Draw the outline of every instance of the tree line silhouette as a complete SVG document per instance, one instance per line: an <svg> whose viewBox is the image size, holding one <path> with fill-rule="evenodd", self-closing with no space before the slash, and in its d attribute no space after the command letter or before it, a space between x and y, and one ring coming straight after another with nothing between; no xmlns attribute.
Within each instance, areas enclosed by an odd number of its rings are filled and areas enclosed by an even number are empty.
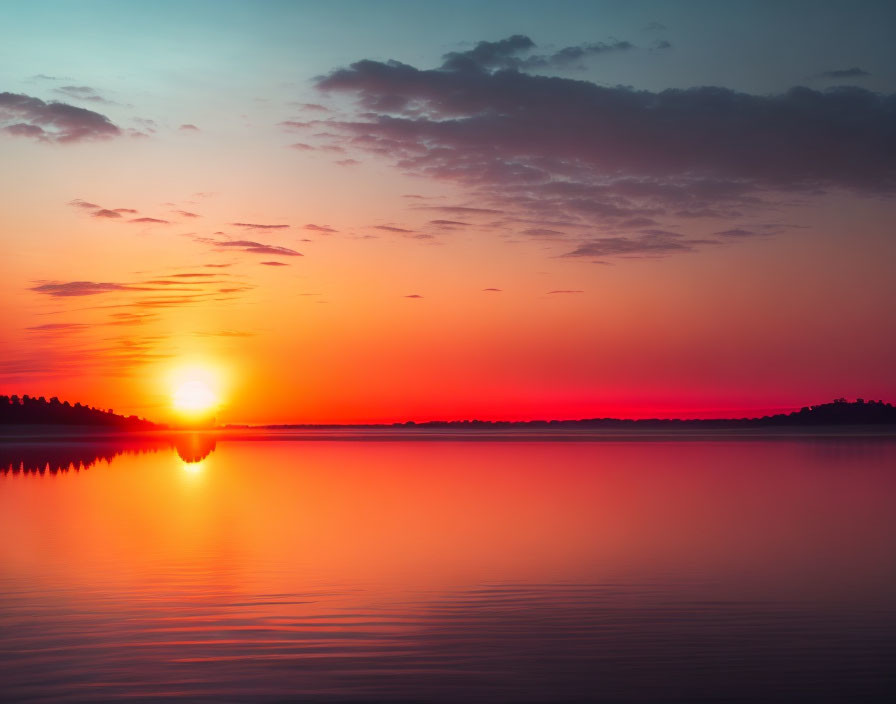
<svg viewBox="0 0 896 704"><path fill-rule="evenodd" d="M491 421L473 420L394 423L394 427L423 428L460 428L483 429L518 428L671 428L675 427L724 428L798 427L852 425L885 425L896 424L896 406L882 401L867 401L861 398L851 402L843 397L828 403L801 407L799 411L749 418L711 419L636 419L596 418L573 420Z"/></svg>
<svg viewBox="0 0 896 704"><path fill-rule="evenodd" d="M62 402L55 396L48 400L44 397L18 396L0 395L0 425L34 425L38 424L78 426L98 426L130 430L149 430L161 428L158 425L134 415L126 416L115 414L112 409L102 410L79 403L71 404L67 401Z"/></svg>

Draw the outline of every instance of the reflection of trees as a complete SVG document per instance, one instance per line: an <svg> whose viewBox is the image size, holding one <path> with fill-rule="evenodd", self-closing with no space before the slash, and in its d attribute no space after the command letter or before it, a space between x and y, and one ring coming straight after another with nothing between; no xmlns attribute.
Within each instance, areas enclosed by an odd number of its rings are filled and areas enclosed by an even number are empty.
<svg viewBox="0 0 896 704"><path fill-rule="evenodd" d="M216 447L216 440L215 436L211 435L196 433L177 436L174 440L174 445L177 453L184 462L191 463L199 462L213 452Z"/></svg>
<svg viewBox="0 0 896 704"><path fill-rule="evenodd" d="M192 433L188 434L174 434L145 437L123 436L93 440L44 440L0 442L0 474L55 474L89 469L101 461L109 463L120 455L136 455L161 452L171 447L184 462L197 462L211 454L216 447L216 437L209 434Z"/></svg>

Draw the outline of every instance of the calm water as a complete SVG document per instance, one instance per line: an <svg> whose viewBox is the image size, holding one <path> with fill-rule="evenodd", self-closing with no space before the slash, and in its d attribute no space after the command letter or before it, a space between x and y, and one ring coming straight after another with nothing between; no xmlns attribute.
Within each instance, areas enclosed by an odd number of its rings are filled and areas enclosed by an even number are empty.
<svg viewBox="0 0 896 704"><path fill-rule="evenodd" d="M418 442L241 437L158 442L1 443L0 480L0 696L10 701L190 700L195 701L530 701L685 702L708 701L885 701L896 694L896 441L885 439L639 439Z"/></svg>

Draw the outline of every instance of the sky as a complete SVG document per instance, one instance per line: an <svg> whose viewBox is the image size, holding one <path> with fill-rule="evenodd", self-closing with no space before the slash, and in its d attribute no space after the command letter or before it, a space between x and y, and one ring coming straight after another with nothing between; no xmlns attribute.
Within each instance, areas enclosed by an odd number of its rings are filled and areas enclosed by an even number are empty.
<svg viewBox="0 0 896 704"><path fill-rule="evenodd" d="M848 397L896 400L896 236L896 5L890 2L17 2L0 2L0 393L54 397L163 421L178 418L172 399L190 383L213 390L219 422L387 422L411 420L755 415Z"/></svg>

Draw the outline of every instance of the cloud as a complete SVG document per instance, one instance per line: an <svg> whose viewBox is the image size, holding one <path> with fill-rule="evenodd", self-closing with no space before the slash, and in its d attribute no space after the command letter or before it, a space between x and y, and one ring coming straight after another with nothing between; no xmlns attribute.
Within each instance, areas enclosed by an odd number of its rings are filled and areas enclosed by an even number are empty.
<svg viewBox="0 0 896 704"><path fill-rule="evenodd" d="M142 217L138 218L129 220L129 222L133 223L156 224L170 224L170 221L162 219L149 217Z"/></svg>
<svg viewBox="0 0 896 704"><path fill-rule="evenodd" d="M114 219L122 217L121 213L114 210L104 209L99 209L91 214L92 217L96 217Z"/></svg>
<svg viewBox="0 0 896 704"><path fill-rule="evenodd" d="M575 249L561 256L569 258L584 257L598 257L619 255L626 256L660 256L675 253L692 251L697 244L708 244L706 240L687 240L674 233L669 233L657 230L635 237L625 237L621 236L594 238L584 242Z"/></svg>
<svg viewBox="0 0 896 704"><path fill-rule="evenodd" d="M121 135L122 131L105 116L93 111L60 102L45 102L39 99L22 94L3 92L0 96L0 128L9 134L30 138L43 142L68 143L113 138Z"/></svg>
<svg viewBox="0 0 896 704"><path fill-rule="evenodd" d="M82 323L49 323L25 328L30 331L49 332L62 332L79 330L90 327L89 325Z"/></svg>
<svg viewBox="0 0 896 704"><path fill-rule="evenodd" d="M558 294L575 294L584 293L584 290L572 290L566 289L568 290L552 290L547 292L547 295Z"/></svg>
<svg viewBox="0 0 896 704"><path fill-rule="evenodd" d="M332 234L338 232L338 231L326 225L319 225L310 223L303 226L303 229L313 231L320 232L326 234Z"/></svg>
<svg viewBox="0 0 896 704"><path fill-rule="evenodd" d="M188 123L186 124L181 124L177 130L184 131L200 131L198 127L193 124Z"/></svg>
<svg viewBox="0 0 896 704"><path fill-rule="evenodd" d="M212 241L213 246L223 248L234 248L248 253L273 255L292 256L303 256L302 254L289 248L278 246L268 245L252 241L242 240Z"/></svg>
<svg viewBox="0 0 896 704"><path fill-rule="evenodd" d="M307 144L298 142L290 145L289 144L290 148L302 151L314 150L315 148Z"/></svg>
<svg viewBox="0 0 896 704"><path fill-rule="evenodd" d="M547 228L528 228L521 233L533 237L548 238L563 237L565 233L558 230Z"/></svg>
<svg viewBox="0 0 896 704"><path fill-rule="evenodd" d="M860 78L870 76L870 73L858 67L846 68L848 69L832 70L826 71L819 74L817 77L829 79Z"/></svg>
<svg viewBox="0 0 896 704"><path fill-rule="evenodd" d="M431 219L430 224L438 226L448 227L463 226L469 226L472 224L466 222L460 221L440 219L432 220Z"/></svg>
<svg viewBox="0 0 896 704"><path fill-rule="evenodd" d="M399 171L466 188L472 205L420 207L464 218L479 214L510 214L517 218L565 220L588 226L616 229L620 236L591 240L576 251L673 253L693 248L697 242L645 240L635 224L671 217L739 217L743 210L777 206L833 189L875 195L896 194L896 95L883 95L853 87L818 91L799 86L779 95L753 95L721 87L672 89L656 92L507 70L508 62L531 44L521 34L501 42L481 43L469 52L455 53L438 69L420 69L403 63L363 60L318 79L320 91L344 94L358 100L355 119L331 119L328 124L344 145L390 160Z"/></svg>
<svg viewBox="0 0 896 704"><path fill-rule="evenodd" d="M74 199L68 203L74 207L77 207L87 209L97 209L101 207L96 204L85 201L81 199Z"/></svg>
<svg viewBox="0 0 896 704"><path fill-rule="evenodd" d="M351 166L355 166L361 163L357 160L352 158L343 159L337 160L333 162L337 165L346 167Z"/></svg>
<svg viewBox="0 0 896 704"><path fill-rule="evenodd" d="M278 125L287 129L288 130L299 130L309 128L318 124L316 121L302 121L288 120L278 123Z"/></svg>
<svg viewBox="0 0 896 704"><path fill-rule="evenodd" d="M87 86L77 86L69 85L59 87L53 90L56 92L78 100L88 101L107 104L111 102L100 96L96 90Z"/></svg>
<svg viewBox="0 0 896 704"><path fill-rule="evenodd" d="M262 265L276 267L285 266L289 266L289 264L284 262L274 261L264 261L259 263Z"/></svg>
<svg viewBox="0 0 896 704"><path fill-rule="evenodd" d="M130 208L116 208L115 207L114 212L119 213L123 213L134 214L138 213L138 210Z"/></svg>
<svg viewBox="0 0 896 704"><path fill-rule="evenodd" d="M370 226L374 229L396 233L407 234L412 234L415 232L412 230L393 226L383 225L378 225L374 226Z"/></svg>
<svg viewBox="0 0 896 704"><path fill-rule="evenodd" d="M502 292L502 289L496 288L486 288L482 290L485 292Z"/></svg>
<svg viewBox="0 0 896 704"><path fill-rule="evenodd" d="M756 235L756 233L749 230L739 228L735 228L713 233L717 236L733 238L738 238L751 237Z"/></svg>
<svg viewBox="0 0 896 704"><path fill-rule="evenodd" d="M183 217L192 218L198 218L201 217L197 214L189 211L181 210L175 210L171 211Z"/></svg>
<svg viewBox="0 0 896 704"><path fill-rule="evenodd" d="M628 50L634 48L630 42L613 40L608 43L596 42L566 47L551 54L521 56L534 50L536 46L532 39L524 35L515 35L495 42L481 41L471 50L462 52L451 52L444 55L442 69L461 72L499 69L510 70L524 70L550 68L567 68L579 64L587 57L607 52Z"/></svg>
<svg viewBox="0 0 896 704"><path fill-rule="evenodd" d="M291 227L287 224L261 224L253 223L235 222L230 225L241 227L248 229L255 229L266 230L283 229Z"/></svg>
<svg viewBox="0 0 896 704"><path fill-rule="evenodd" d="M490 208L486 208L463 206L418 206L418 209L436 211L448 213L473 215L482 214L501 214L505 211Z"/></svg>
<svg viewBox="0 0 896 704"><path fill-rule="evenodd" d="M129 286L119 283L80 281L70 282L46 282L33 287L29 290L55 297L66 297L94 295L117 291L123 291L134 290Z"/></svg>
<svg viewBox="0 0 896 704"><path fill-rule="evenodd" d="M411 294L403 296L404 298L415 299L422 299L423 297L422 295L416 294Z"/></svg>
<svg viewBox="0 0 896 704"><path fill-rule="evenodd" d="M530 38L524 35L514 35L496 42L481 41L471 50L463 52L451 52L443 56L443 68L453 69L484 68L507 68L515 66L519 62L518 54L532 50L536 45Z"/></svg>

